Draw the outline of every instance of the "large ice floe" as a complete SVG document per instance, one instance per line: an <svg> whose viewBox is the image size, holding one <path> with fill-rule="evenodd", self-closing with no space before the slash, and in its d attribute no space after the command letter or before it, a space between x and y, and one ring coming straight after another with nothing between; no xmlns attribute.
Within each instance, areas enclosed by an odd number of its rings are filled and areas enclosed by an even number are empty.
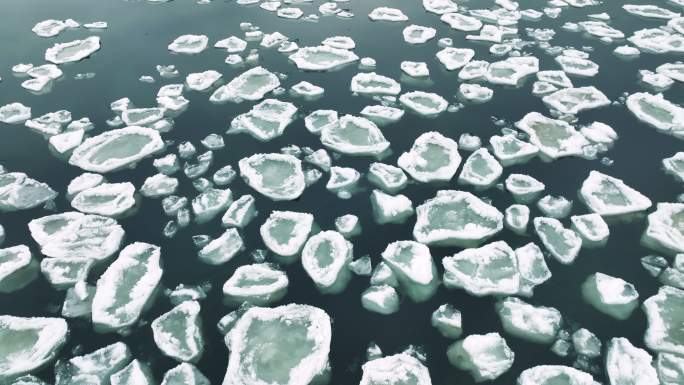
<svg viewBox="0 0 684 385"><path fill-rule="evenodd" d="M68 162L84 170L101 173L112 172L132 165L164 148L164 143L158 131L150 128L134 126L107 131L99 135L87 139L74 150Z"/></svg>
<svg viewBox="0 0 684 385"><path fill-rule="evenodd" d="M90 56L92 54L100 49L100 38L97 36L92 36L82 40L76 40L66 43L58 43L45 51L45 60L55 64L61 64L79 61Z"/></svg>
<svg viewBox="0 0 684 385"><path fill-rule="evenodd" d="M313 306L292 304L272 308L254 307L249 309L239 318L226 337L226 343L230 352L227 370L222 385L269 384L303 385L322 380L329 374L328 356L330 352L331 334L331 321L326 312Z"/></svg>

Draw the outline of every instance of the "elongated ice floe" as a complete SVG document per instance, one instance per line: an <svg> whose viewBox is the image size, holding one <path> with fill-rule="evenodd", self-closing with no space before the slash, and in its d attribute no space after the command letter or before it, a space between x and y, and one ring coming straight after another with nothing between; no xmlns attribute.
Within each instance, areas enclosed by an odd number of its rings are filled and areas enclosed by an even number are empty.
<svg viewBox="0 0 684 385"><path fill-rule="evenodd" d="M41 253L49 257L60 258L91 258L97 261L104 260L113 255L119 248L124 236L124 229L113 219L96 215L87 215L76 212L65 212L65 213L50 215L32 220L28 226L32 237L41 246Z"/></svg>
<svg viewBox="0 0 684 385"><path fill-rule="evenodd" d="M291 304L274 308L253 307L246 311L239 319L226 337L226 343L230 351L227 371L222 385L265 384L304 385L322 379L329 369L328 356L330 352L331 330L331 322L329 316L321 309L306 305Z"/></svg>
<svg viewBox="0 0 684 385"><path fill-rule="evenodd" d="M47 19L42 21L35 24L32 30L37 36L46 38L56 36L66 29L71 28L75 28L79 27L79 23L72 19L60 20L51 19Z"/></svg>
<svg viewBox="0 0 684 385"><path fill-rule="evenodd" d="M401 85L395 80L389 77L378 74L374 72L362 72L352 77L350 88L352 92L360 94L375 95L398 95L401 91Z"/></svg>
<svg viewBox="0 0 684 385"><path fill-rule="evenodd" d="M16 172L0 174L0 212L8 212L31 209L54 199L57 197L58 193L51 188L46 184L31 178L23 173Z"/></svg>
<svg viewBox="0 0 684 385"><path fill-rule="evenodd" d="M458 151L458 144L453 140L444 136L437 132L427 132L418 137L409 151L402 154L398 159L397 164L413 178L418 181L423 183L443 181L444 182L451 180L455 174L461 161L461 157Z"/></svg>
<svg viewBox="0 0 684 385"><path fill-rule="evenodd" d="M587 179L584 181L580 190L580 197L585 204L594 212L603 216L611 216L628 214L647 210L652 205L651 200L632 188L628 186L621 180L607 175L597 171L591 171Z"/></svg>
<svg viewBox="0 0 684 385"><path fill-rule="evenodd" d="M158 348L166 355L180 362L197 362L201 357L204 351L204 339L202 333L200 313L200 304L196 301L185 301L164 314L155 319L151 324L154 340Z"/></svg>
<svg viewBox="0 0 684 385"><path fill-rule="evenodd" d="M339 293L344 290L351 277L351 270L347 267L352 260L353 254L353 245L348 241L337 231L323 231L309 238L302 250L302 254L301 259L304 269L317 287L322 293L329 294L334 294Z"/></svg>
<svg viewBox="0 0 684 385"><path fill-rule="evenodd" d="M416 209L417 218L413 233L415 239L419 242L429 245L471 246L479 244L500 231L503 227L503 214L494 207L488 204L469 192L449 190L439 190L435 197L427 200Z"/></svg>
<svg viewBox="0 0 684 385"><path fill-rule="evenodd" d="M223 294L228 303L233 304L238 304L247 303L259 306L265 306L278 301L284 297L287 292L289 283L287 275L270 264L264 263L246 265L238 267L230 278L223 284Z"/></svg>
<svg viewBox="0 0 684 385"><path fill-rule="evenodd" d="M304 47L288 57L300 70L315 71L326 71L336 69L356 61L360 58L353 52L345 49L335 48L325 45L311 47Z"/></svg>
<svg viewBox="0 0 684 385"><path fill-rule="evenodd" d="M45 53L45 60L55 64L62 64L81 60L89 56L100 49L100 38L97 36L92 36L82 40L76 40L66 43L57 43L52 47L47 49Z"/></svg>
<svg viewBox="0 0 684 385"><path fill-rule="evenodd" d="M231 122L231 126L227 133L231 134L244 132L249 134L258 140L263 141L270 141L280 136L284 133L285 129L295 118L297 108L294 104L287 102L283 102L276 99L266 99L261 102L253 106L249 112L238 115Z"/></svg>
<svg viewBox="0 0 684 385"><path fill-rule="evenodd" d="M246 71L234 78L226 84L216 89L210 97L211 102L216 103L249 101L254 101L262 99L265 95L280 86L280 80L276 75L263 67L257 66Z"/></svg>
<svg viewBox="0 0 684 385"><path fill-rule="evenodd" d="M3 348L3 353L0 357L0 381L12 383L15 378L40 368L55 358L66 341L68 329L67 323L62 318L26 318L3 315L0 318L0 344Z"/></svg>
<svg viewBox="0 0 684 385"><path fill-rule="evenodd" d="M681 107L665 99L662 94L639 93L635 93L627 97L626 104L628 109L640 120L661 132L672 135L679 138L684 138L684 108Z"/></svg>
<svg viewBox="0 0 684 385"><path fill-rule="evenodd" d="M118 258L110 265L97 282L97 289L93 300L92 315L92 322L98 330L106 331L113 330L122 332L136 322L144 310L152 304L160 283L163 271L160 264L161 256L160 248L150 244L137 242L129 245L122 250Z"/></svg>
<svg viewBox="0 0 684 385"><path fill-rule="evenodd" d="M332 124L324 126L321 132L321 143L332 150L351 155L365 155L378 156L387 150L390 146L390 142L386 140L382 132L375 123L365 118L349 115L345 115L338 119L337 124Z"/></svg>
<svg viewBox="0 0 684 385"><path fill-rule="evenodd" d="M124 183L104 183L94 187L85 190L77 194L71 202L72 207L83 213L100 215L112 217L119 217L129 211L135 204L135 200L134 196L136 189L129 181Z"/></svg>
<svg viewBox="0 0 684 385"><path fill-rule="evenodd" d="M566 156L577 156L582 154L582 148L589 144L588 140L570 124L562 120L558 120L547 117L537 112L529 112L520 121L516 122L516 126L530 136L530 142L537 147L542 154L551 159L555 159Z"/></svg>
<svg viewBox="0 0 684 385"><path fill-rule="evenodd" d="M402 353L394 355L376 359L369 361L362 366L363 374L359 385L396 384L432 385L431 378L427 367L414 357L406 353Z"/></svg>
<svg viewBox="0 0 684 385"><path fill-rule="evenodd" d="M276 201L297 199L303 192L305 188L305 182L300 160L291 155L272 153L270 154L255 154L249 157L241 159L239 163L240 174L247 184L258 192Z"/></svg>
<svg viewBox="0 0 684 385"><path fill-rule="evenodd" d="M158 131L150 128L134 126L108 131L86 140L74 150L70 158L69 163L82 169L88 171L103 173L119 170L136 163L142 159L164 149L164 144Z"/></svg>
<svg viewBox="0 0 684 385"><path fill-rule="evenodd" d="M208 37L204 35L181 35L168 45L168 49L173 52L177 53L186 54L197 54L203 51L207 48L208 42Z"/></svg>

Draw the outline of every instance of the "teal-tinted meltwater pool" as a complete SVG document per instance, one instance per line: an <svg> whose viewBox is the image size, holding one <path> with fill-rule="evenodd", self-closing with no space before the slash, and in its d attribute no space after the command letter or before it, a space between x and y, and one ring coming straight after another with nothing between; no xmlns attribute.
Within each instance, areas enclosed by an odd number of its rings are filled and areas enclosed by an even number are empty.
<svg viewBox="0 0 684 385"><path fill-rule="evenodd" d="M55 384L396 385L413 384L676 385L684 382L684 258L684 163L684 63L684 4L680 0L597 3L591 0L541 1L236 1L4 0L0 5L0 276L0 384Z"/></svg>

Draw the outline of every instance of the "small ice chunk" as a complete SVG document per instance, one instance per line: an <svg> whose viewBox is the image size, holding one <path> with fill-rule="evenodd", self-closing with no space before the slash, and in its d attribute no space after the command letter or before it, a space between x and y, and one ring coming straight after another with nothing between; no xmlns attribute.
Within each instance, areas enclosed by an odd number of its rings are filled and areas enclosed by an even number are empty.
<svg viewBox="0 0 684 385"><path fill-rule="evenodd" d="M486 334L473 334L451 345L447 351L447 356L450 363L460 369L470 372L476 382L480 382L490 380L494 380L510 369L514 361L514 354L507 344L504 338L497 333L490 333Z"/></svg>
<svg viewBox="0 0 684 385"><path fill-rule="evenodd" d="M458 96L463 99L470 102L475 103L483 103L487 102L492 99L494 91L490 88L476 84L462 83L459 87Z"/></svg>
<svg viewBox="0 0 684 385"><path fill-rule="evenodd" d="M310 99L312 100L319 97L324 94L324 88L321 87L306 81L301 81L291 87L291 91L294 96L298 96Z"/></svg>
<svg viewBox="0 0 684 385"><path fill-rule="evenodd" d="M684 152L680 151L670 157L662 159L662 163L663 167L666 173L673 176L675 180L684 183Z"/></svg>
<svg viewBox="0 0 684 385"><path fill-rule="evenodd" d="M413 232L414 238L418 241L427 245L442 245L467 246L479 244L500 231L503 227L503 214L494 207L488 204L469 192L449 190L439 190L435 197L427 200L416 209L417 219Z"/></svg>
<svg viewBox="0 0 684 385"><path fill-rule="evenodd" d="M628 186L622 180L607 175L597 171L591 171L588 177L584 181L580 190L580 197L590 210L602 216L612 216L629 214L644 211L651 207L652 203L648 198L639 192Z"/></svg>
<svg viewBox="0 0 684 385"><path fill-rule="evenodd" d="M393 314L399 310L399 296L394 287L384 284L383 285L371 286L362 293L361 299L362 305L366 310L384 315Z"/></svg>
<svg viewBox="0 0 684 385"><path fill-rule="evenodd" d="M334 166L330 168L330 178L326 185L326 189L336 194L340 199L349 199L354 191L362 175L355 169L347 167L340 167Z"/></svg>
<svg viewBox="0 0 684 385"><path fill-rule="evenodd" d="M556 336L560 329L562 320L561 314L557 309L550 307L538 306L534 306L514 297L508 297L499 302L496 306L499 317L506 332L522 339L537 343L546 344L550 344L555 340Z"/></svg>
<svg viewBox="0 0 684 385"><path fill-rule="evenodd" d="M266 263L259 263L238 267L230 278L223 284L223 293L226 300L231 304L238 304L247 303L259 306L265 306L277 302L283 298L287 292L289 281L285 272L276 269L273 265Z"/></svg>
<svg viewBox="0 0 684 385"><path fill-rule="evenodd" d="M429 70L425 62L402 61L400 65L400 69L406 74L412 77L429 77Z"/></svg>
<svg viewBox="0 0 684 385"><path fill-rule="evenodd" d="M19 245L7 248L0 249L0 293L11 293L21 289L28 285L37 277L38 267L38 263L27 246L23 245Z"/></svg>
<svg viewBox="0 0 684 385"><path fill-rule="evenodd" d="M305 126L311 133L319 135L322 130L327 126L336 125L338 122L338 115L337 111L331 110L316 110L306 116L304 120Z"/></svg>
<svg viewBox="0 0 684 385"><path fill-rule="evenodd" d="M461 312L450 304L443 304L436 309L432 314L431 319L431 324L444 336L448 338L457 338L461 336L462 332L462 316Z"/></svg>
<svg viewBox="0 0 684 385"><path fill-rule="evenodd" d="M160 173L158 173L146 179L140 191L143 196L150 198L154 198L167 196L175 193L179 183L177 179Z"/></svg>
<svg viewBox="0 0 684 385"><path fill-rule="evenodd" d="M173 42L168 45L168 49L174 53L187 54L197 54L203 51L207 48L208 44L208 37L204 35L190 35L182 35L176 38Z"/></svg>
<svg viewBox="0 0 684 385"><path fill-rule="evenodd" d="M304 191L305 187L305 182L300 160L293 156L289 155L274 153L268 154L255 154L249 157L244 158L239 161L240 174L247 184L258 192L276 201L297 199Z"/></svg>
<svg viewBox="0 0 684 385"><path fill-rule="evenodd" d="M638 300L639 296L635 288L632 284L621 279L598 272L589 276L582 285L582 293L584 300L590 304L599 311L620 320L624 320L630 317L633 311L639 304Z"/></svg>
<svg viewBox="0 0 684 385"><path fill-rule="evenodd" d="M222 224L227 227L232 227L243 228L246 226L256 217L257 213L255 206L255 199L252 195L246 194L231 203L222 218Z"/></svg>
<svg viewBox="0 0 684 385"><path fill-rule="evenodd" d="M595 358L601 356L601 341L591 332L585 328L581 328L576 331L572 334L572 340L575 351L578 355L585 356L591 358Z"/></svg>
<svg viewBox="0 0 684 385"><path fill-rule="evenodd" d="M554 218L542 217L536 217L533 221L535 230L540 239L545 247L553 257L563 264L570 264L574 261L578 254L582 245L582 239L573 230L564 228L561 222Z"/></svg>
<svg viewBox="0 0 684 385"><path fill-rule="evenodd" d="M92 36L81 40L76 40L65 43L57 43L45 51L45 60L55 64L61 64L79 61L89 56L100 49L100 38L97 36Z"/></svg>
<svg viewBox="0 0 684 385"><path fill-rule="evenodd" d="M368 179L369 181L389 193L396 193L405 187L408 181L406 176L400 168L391 165L375 162L369 166Z"/></svg>
<svg viewBox="0 0 684 385"><path fill-rule="evenodd" d="M143 127L132 126L126 128L111 130L87 139L74 150L69 160L70 164L87 171L103 173L114 171L133 165L142 159L163 149L164 144L157 130Z"/></svg>
<svg viewBox="0 0 684 385"><path fill-rule="evenodd" d="M436 29L428 27L412 24L404 28L402 32L404 41L410 44L420 44L425 43L436 36Z"/></svg>
<svg viewBox="0 0 684 385"><path fill-rule="evenodd" d="M67 323L61 318L27 318L2 315L0 319L0 344L3 348L3 353L0 357L0 381L10 381L17 377L43 367L49 362L55 359L67 339L68 327Z"/></svg>
<svg viewBox="0 0 684 385"><path fill-rule="evenodd" d="M566 74L582 77L592 77L598 74L599 70L599 65L589 59L575 56L571 56L566 54L563 54L556 57L555 60Z"/></svg>
<svg viewBox="0 0 684 385"><path fill-rule="evenodd" d="M200 92L208 90L211 86L215 84L222 76L220 73L214 70L208 70L203 72L197 73L192 73L187 75L186 80L187 87L191 90L200 91Z"/></svg>
<svg viewBox="0 0 684 385"><path fill-rule="evenodd" d="M204 349L204 340L202 334L199 302L193 301L185 301L175 307L166 313L156 318L151 324L154 340L158 348L166 355L180 362L197 362L202 356Z"/></svg>
<svg viewBox="0 0 684 385"><path fill-rule="evenodd" d="M348 241L339 233L335 231L323 231L309 238L302 250L302 254L301 259L304 269L320 291L325 294L335 294L339 293L345 289L351 277L351 270L349 270L348 265L352 260L353 254L353 245Z"/></svg>
<svg viewBox="0 0 684 385"><path fill-rule="evenodd" d="M88 214L94 214L111 217L119 217L125 214L134 207L135 203L134 195L136 190L134 186L129 182L123 183L103 183L80 192L75 196L71 202L72 207L81 212Z"/></svg>
<svg viewBox="0 0 684 385"><path fill-rule="evenodd" d="M399 157L397 162L400 167L416 180L423 183L434 182L443 182L451 180L456 172L461 161L461 157L458 152L458 144L453 140L433 131L422 134L415 141L409 152L405 152Z"/></svg>
<svg viewBox="0 0 684 385"><path fill-rule="evenodd" d="M235 257L235 255L244 249L244 244L242 239L237 230L233 228L228 229L219 237L210 242L201 249L198 254L199 259L203 262L212 265L220 265L226 263Z"/></svg>
<svg viewBox="0 0 684 385"><path fill-rule="evenodd" d="M459 183L472 185L481 188L485 188L493 185L502 174L503 168L495 158L490 154L488 150L484 148L480 148L471 154L466 160L458 179Z"/></svg>
<svg viewBox="0 0 684 385"><path fill-rule="evenodd" d="M505 209L505 223L506 227L518 234L525 234L526 232L529 221L530 210L526 205L518 204L514 204Z"/></svg>
<svg viewBox="0 0 684 385"><path fill-rule="evenodd" d="M483 24L481 21L474 17L455 12L449 12L441 15L440 20L449 25L453 29L466 32L476 31L482 28Z"/></svg>
<svg viewBox="0 0 684 385"><path fill-rule="evenodd" d="M534 287L543 283L550 279L552 275L547 265L543 254L540 248L535 243L531 242L514 250L515 252L518 264L518 269L521 276L521 284L519 294L526 296L532 296Z"/></svg>
<svg viewBox="0 0 684 385"><path fill-rule="evenodd" d="M220 213L227 209L232 202L232 192L229 188L223 189L209 188L193 198L191 204L193 213L195 214L195 219L197 223L205 223L210 221Z"/></svg>
<svg viewBox="0 0 684 385"><path fill-rule="evenodd" d="M278 255L290 259L297 255L306 241L312 229L314 218L313 214L288 211L272 211L268 218L260 228L260 234L265 245L272 251Z"/></svg>
<svg viewBox="0 0 684 385"><path fill-rule="evenodd" d="M593 213L594 214L576 215L571 217L572 229L578 233L582 239L582 246L591 247L595 247L604 245L607 242L609 234L609 229L607 224L599 214Z"/></svg>
<svg viewBox="0 0 684 385"><path fill-rule="evenodd" d="M363 374L359 385L376 385L380 384L395 385L405 384L428 385L432 384L428 368L416 358L406 353L401 353L395 355L374 359L367 362L362 366Z"/></svg>
<svg viewBox="0 0 684 385"><path fill-rule="evenodd" d="M329 316L321 309L306 305L291 304L274 308L253 307L246 311L239 319L226 337L226 343L230 352L227 369L223 384L232 385L256 383L308 384L323 377L329 369L328 356L330 352L331 322Z"/></svg>

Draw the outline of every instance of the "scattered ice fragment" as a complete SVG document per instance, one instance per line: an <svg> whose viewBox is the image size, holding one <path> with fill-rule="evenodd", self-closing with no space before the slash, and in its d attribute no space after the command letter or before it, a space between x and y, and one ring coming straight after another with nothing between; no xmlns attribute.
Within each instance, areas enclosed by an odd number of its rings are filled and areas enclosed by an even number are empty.
<svg viewBox="0 0 684 385"><path fill-rule="evenodd" d="M167 312L156 318L151 324L154 340L158 348L166 355L180 362L197 362L201 357L204 351L204 339L202 333L199 302L194 301L185 301Z"/></svg>
<svg viewBox="0 0 684 385"><path fill-rule="evenodd" d="M223 286L223 295L230 304L238 304L247 303L259 306L265 306L277 302L283 298L287 292L289 281L285 273L266 263L239 266Z"/></svg>
<svg viewBox="0 0 684 385"><path fill-rule="evenodd" d="M496 305L497 311L502 323L503 327L506 332L523 339L533 342L545 344L550 344L554 341L561 326L562 318L561 313L556 309L551 307L535 306L529 304L515 297L507 297Z"/></svg>
<svg viewBox="0 0 684 385"><path fill-rule="evenodd" d="M535 230L540 239L545 247L553 257L563 264L570 264L574 261L578 254L582 244L582 239L573 230L564 228L561 222L554 218L542 217L536 217L533 221Z"/></svg>
<svg viewBox="0 0 684 385"><path fill-rule="evenodd" d="M514 358L514 354L505 341L498 333L489 333L487 334L473 334L451 345L447 351L447 356L451 364L462 370L469 371L477 383L489 380L494 380L510 369L513 364Z"/></svg>
<svg viewBox="0 0 684 385"><path fill-rule="evenodd" d="M235 228L228 229L219 237L210 242L199 251L198 256L202 262L212 265L220 265L226 263L235 257L235 255L244 249L244 244L242 239L238 232Z"/></svg>
<svg viewBox="0 0 684 385"><path fill-rule="evenodd" d="M204 35L181 35L168 45L168 49L174 53L189 54L197 54L203 51L207 48L208 42L208 37Z"/></svg>
<svg viewBox="0 0 684 385"><path fill-rule="evenodd" d="M161 256L160 247L150 244L137 242L129 245L124 248L117 259L112 263L97 281L97 287L92 306L92 320L96 329L104 331L115 330L120 332L136 323L142 312L152 304L160 283L163 271L160 264Z"/></svg>
<svg viewBox="0 0 684 385"><path fill-rule="evenodd" d="M351 51L345 49L335 48L325 45L311 47L303 47L293 54L289 56L289 59L294 62L298 69L309 71L326 71L336 69L353 62L357 61L359 57Z"/></svg>
<svg viewBox="0 0 684 385"><path fill-rule="evenodd" d="M32 220L29 224L29 229L32 237L41 246L41 253L49 257L60 258L91 258L97 261L105 260L114 254L119 248L124 236L124 230L115 219L94 215L87 215L76 212L66 212L59 214L51 215Z"/></svg>
<svg viewBox="0 0 684 385"><path fill-rule="evenodd" d="M3 348L3 353L0 357L0 380L10 382L15 378L41 368L56 357L67 339L68 327L66 322L60 318L26 318L3 315L0 318L0 344Z"/></svg>
<svg viewBox="0 0 684 385"><path fill-rule="evenodd" d="M351 270L348 269L348 264L352 261L353 253L353 245L348 241L339 233L335 231L323 231L313 236L307 241L302 250L301 257L303 267L318 289L325 294L335 294L339 293L345 289L351 277Z"/></svg>
<svg viewBox="0 0 684 385"><path fill-rule="evenodd" d="M599 214L593 213L594 214L576 215L571 217L572 229L579 234L582 239L582 246L591 247L603 246L607 241L609 234L609 229L607 224Z"/></svg>
<svg viewBox="0 0 684 385"><path fill-rule="evenodd" d="M329 369L328 356L330 352L331 322L329 316L321 309L306 305L291 304L274 308L253 307L246 311L239 319L226 337L226 343L230 352L224 385L238 385L248 383L301 385L311 383L323 377Z"/></svg>
<svg viewBox="0 0 684 385"><path fill-rule="evenodd" d="M366 310L384 315L387 315L395 313L399 310L399 297L394 287L384 284L381 285L371 286L362 293L361 299L362 305Z"/></svg>
<svg viewBox="0 0 684 385"><path fill-rule="evenodd" d="M427 367L416 358L406 353L401 353L395 355L374 359L367 362L362 366L363 374L359 385L375 385L379 384L394 385L408 384L423 385L432 385L430 375Z"/></svg>
<svg viewBox="0 0 684 385"><path fill-rule="evenodd" d="M383 153L389 148L390 144L375 123L365 118L349 115L343 115L337 122L337 124L328 124L323 127L321 133L321 143L332 150L351 155L366 155L377 156Z"/></svg>
<svg viewBox="0 0 684 385"><path fill-rule="evenodd" d="M260 228L260 234L265 245L272 251L280 256L284 257L288 260L293 259L300 251L307 239L312 229L314 217L308 213L303 213L288 211L272 211L268 218Z"/></svg>
<svg viewBox="0 0 684 385"><path fill-rule="evenodd" d="M580 197L590 210L602 216L611 216L629 214L646 210L652 206L651 200L627 185L620 179L609 176L597 171L591 171L587 179L584 181L580 190Z"/></svg>
<svg viewBox="0 0 684 385"><path fill-rule="evenodd" d="M639 295L633 285L621 279L597 272L589 276L582 285L582 294L584 299L598 310L619 320L624 320L630 317L633 311L639 304L638 299Z"/></svg>
<svg viewBox="0 0 684 385"><path fill-rule="evenodd" d="M81 212L88 214L94 214L112 217L120 217L130 211L135 204L135 187L129 182L123 183L103 183L80 192L75 196L71 202L72 207Z"/></svg>
<svg viewBox="0 0 684 385"><path fill-rule="evenodd" d="M143 127L132 126L124 128L107 131L99 135L87 139L73 151L68 163L87 171L103 173L119 170L136 163L142 159L159 151L165 146L157 130Z"/></svg>
<svg viewBox="0 0 684 385"><path fill-rule="evenodd" d="M241 159L239 163L240 174L247 184L258 192L276 201L285 200L292 200L298 198L303 192L305 187L305 183L300 160L291 155L287 155L274 153L268 154L255 154L249 157Z"/></svg>
<svg viewBox="0 0 684 385"><path fill-rule="evenodd" d="M45 53L45 60L55 64L61 64L79 61L89 56L100 49L100 38L97 36L92 36L81 40L76 40L66 43L57 43L50 48L47 49Z"/></svg>
<svg viewBox="0 0 684 385"><path fill-rule="evenodd" d="M503 215L494 207L488 204L469 192L449 190L439 190L435 197L427 200L416 209L417 219L413 232L414 238L419 242L429 245L449 245L465 247L479 244L500 231L503 227Z"/></svg>
<svg viewBox="0 0 684 385"><path fill-rule="evenodd" d="M244 100L251 101L261 100L265 95L280 86L280 81L277 76L263 67L257 66L246 71L234 78L226 84L216 89L210 97L210 101L214 103L235 102L240 102Z"/></svg>
<svg viewBox="0 0 684 385"><path fill-rule="evenodd" d="M423 183L434 182L443 182L451 180L456 172L461 161L461 158L458 152L458 144L452 140L435 131L425 133L416 138L410 151L404 153L399 157L397 162L400 167L416 180Z"/></svg>

